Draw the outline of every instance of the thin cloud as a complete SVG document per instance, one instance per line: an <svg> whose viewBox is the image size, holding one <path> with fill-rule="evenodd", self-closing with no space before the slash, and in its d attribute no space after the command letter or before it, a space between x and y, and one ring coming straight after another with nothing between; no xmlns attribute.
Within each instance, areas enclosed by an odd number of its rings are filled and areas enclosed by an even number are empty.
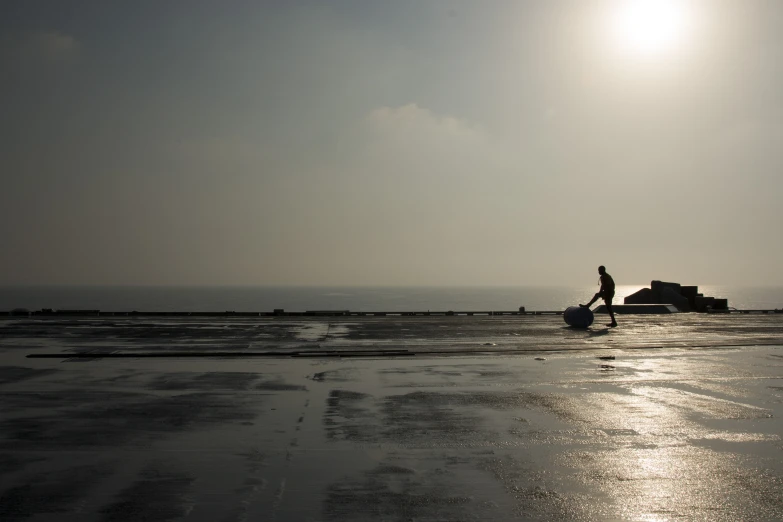
<svg viewBox="0 0 783 522"><path fill-rule="evenodd" d="M429 176L475 176L478 171L490 178L508 171L512 160L518 163L519 159L517 154L480 125L451 115L441 115L414 102L406 105L395 107L379 107L369 112L365 120L370 130L368 151L373 162L372 168L393 171L407 171Z"/></svg>
<svg viewBox="0 0 783 522"><path fill-rule="evenodd" d="M406 105L397 107L379 107L371 111L368 116L368 122L380 131L407 131L414 130L432 132L453 137L470 137L484 139L484 132L478 127L472 125L467 121L450 116L441 116L426 108L421 107L414 102Z"/></svg>
<svg viewBox="0 0 783 522"><path fill-rule="evenodd" d="M5 40L3 47L3 55L13 60L20 61L45 61L58 62L72 59L81 51L81 45L75 37L61 32L38 30L16 35Z"/></svg>

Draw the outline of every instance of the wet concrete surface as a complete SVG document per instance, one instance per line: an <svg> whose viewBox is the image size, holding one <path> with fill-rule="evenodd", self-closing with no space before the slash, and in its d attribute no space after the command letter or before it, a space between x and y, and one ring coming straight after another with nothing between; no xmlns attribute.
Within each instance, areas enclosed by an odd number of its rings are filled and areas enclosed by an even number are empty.
<svg viewBox="0 0 783 522"><path fill-rule="evenodd" d="M152 319L148 318L87 317L79 318L0 318L0 350L39 349L55 353L65 350L81 353L162 353L166 352L272 354L300 352L357 351L406 351L418 353L466 353L542 350L575 350L618 347L634 348L733 346L779 344L783 338L783 314L758 315L693 314L622 316L619 329L603 327L609 317L598 313L592 329L576 329L568 327L560 316L353 317L347 318L275 318L269 317L225 319L181 318Z"/></svg>
<svg viewBox="0 0 783 522"><path fill-rule="evenodd" d="M263 521L682 520L783 520L783 342L780 319L765 317L718 322L688 315L684 323L646 316L608 332L566 330L555 319L530 321L486 318L374 319L358 326L319 321L177 323L148 327L74 321L0 321L0 521L137 521L142 520ZM416 346L427 346L425 332L432 332L433 355L420 348L408 357L277 357L68 358L74 350L152 351L172 349L164 338L198 353L237 349L241 340L247 350L285 350L373 346L377 340L403 347L408 332L414 332ZM60 359L28 359L34 353L63 353ZM278 334L259 339L253 328Z"/></svg>

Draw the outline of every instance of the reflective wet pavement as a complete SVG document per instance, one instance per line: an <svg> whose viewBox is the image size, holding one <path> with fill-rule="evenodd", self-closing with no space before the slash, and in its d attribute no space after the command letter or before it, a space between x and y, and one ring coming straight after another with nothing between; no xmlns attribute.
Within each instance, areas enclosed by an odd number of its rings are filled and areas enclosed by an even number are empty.
<svg viewBox="0 0 783 522"><path fill-rule="evenodd" d="M226 319L89 317L75 318L0 318L0 350L33 349L58 353L62 350L84 353L199 352L243 352L247 354L320 353L335 351L355 351L404 350L416 353L467 353L542 350L582 350L586 348L644 348L732 346L783 344L783 314L759 315L686 314L621 316L619 329L605 328L609 316L597 314L595 324L588 330L568 328L561 316L483 316L425 317L273 318L267 317Z"/></svg>
<svg viewBox="0 0 783 522"><path fill-rule="evenodd" d="M172 347L161 339L175 337L171 344L202 352L239 349L239 337L247 350L377 346L352 337L350 325L326 323L326 329L345 329L331 341L318 322L278 328L289 333L247 347L249 323L230 336L233 322L212 323L217 332L200 337L181 324L166 327L166 332L136 326L138 337L75 322L0 323L0 520L140 521L139 520L242 521L242 520L783 520L783 339L777 335L781 320L687 326L647 318L590 339L590 332L563 330L559 321L539 319L528 323L459 318L446 324L451 333L432 338L433 347L474 346L493 355L462 353L402 357L32 359L26 355L88 349L137 351L140 354ZM395 346L412 330L416 346L428 346L419 320L387 319L385 330ZM513 333L524 339L540 339L538 346L555 351L536 351L534 341L502 342ZM469 341L449 343L460 330L474 332ZM701 339L689 346L686 331L701 332Z"/></svg>

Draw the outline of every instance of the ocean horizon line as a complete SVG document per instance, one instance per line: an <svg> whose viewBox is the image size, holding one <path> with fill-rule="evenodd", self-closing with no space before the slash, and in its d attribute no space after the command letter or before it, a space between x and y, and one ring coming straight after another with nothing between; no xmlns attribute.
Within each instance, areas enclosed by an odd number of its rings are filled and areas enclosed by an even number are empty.
<svg viewBox="0 0 783 522"><path fill-rule="evenodd" d="M360 284L82 284L60 283L21 283L19 284L0 284L0 289L41 288L65 288L72 289L76 288L129 289L141 288L164 289L269 289L331 289L335 288L352 289L494 289L513 288L568 289L597 286L597 283L573 284L493 284L474 285L466 284L455 285L377 284L368 285ZM768 285L750 283L746 284L720 283L699 283L691 286L757 289L783 289L783 285L776 284ZM617 287L649 287L650 281L644 282L618 284Z"/></svg>

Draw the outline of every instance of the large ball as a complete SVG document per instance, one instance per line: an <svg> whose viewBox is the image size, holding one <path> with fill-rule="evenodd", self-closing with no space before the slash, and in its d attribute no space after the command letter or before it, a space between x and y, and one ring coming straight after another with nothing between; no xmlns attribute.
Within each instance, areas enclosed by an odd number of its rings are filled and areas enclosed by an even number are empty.
<svg viewBox="0 0 783 522"><path fill-rule="evenodd" d="M566 309L563 316L566 323L570 326L578 328L587 328L593 323L594 319L593 313L589 308L577 306L573 306Z"/></svg>

